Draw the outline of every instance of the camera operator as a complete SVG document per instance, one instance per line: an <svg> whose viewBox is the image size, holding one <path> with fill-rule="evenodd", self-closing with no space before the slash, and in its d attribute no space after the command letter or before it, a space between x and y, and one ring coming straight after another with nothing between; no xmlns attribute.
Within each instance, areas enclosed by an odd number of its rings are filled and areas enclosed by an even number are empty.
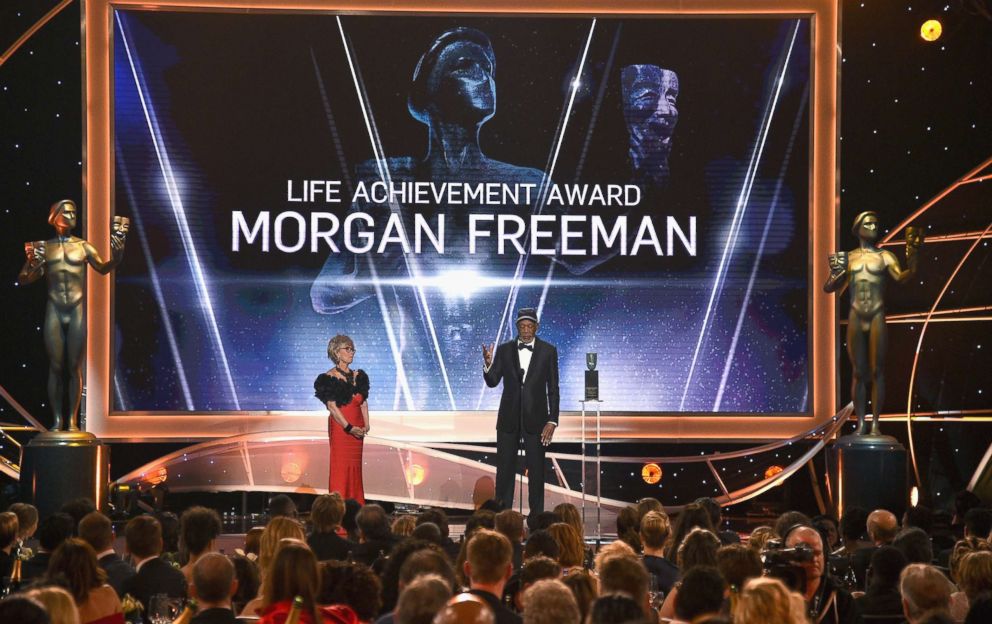
<svg viewBox="0 0 992 624"><path fill-rule="evenodd" d="M786 549L793 549L805 545L811 552L812 556L802 558L793 564L805 573L805 590L803 594L807 607L807 612L813 624L859 624L863 621L860 612L852 597L837 580L825 573L825 560L823 543L820 533L812 527L799 525L788 530L784 536Z"/></svg>

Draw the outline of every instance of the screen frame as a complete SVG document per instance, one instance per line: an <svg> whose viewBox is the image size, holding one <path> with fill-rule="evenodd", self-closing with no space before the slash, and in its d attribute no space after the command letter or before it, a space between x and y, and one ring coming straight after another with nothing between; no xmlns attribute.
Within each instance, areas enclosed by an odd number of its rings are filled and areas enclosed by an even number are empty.
<svg viewBox="0 0 992 624"><path fill-rule="evenodd" d="M569 2L542 0L500 2L472 0L450 0L443 4L414 0L392 0L388 3L305 0L172 0L160 3L135 0L85 0L82 12L83 64L83 200L86 236L104 254L109 254L113 196L113 10L221 12L312 12L350 14L477 14L567 16L651 17L655 16L714 17L810 17L812 28L812 68L810 142L808 289L810 322L808 326L810 407L806 414L770 414L609 412L603 416L603 438L615 440L763 440L787 438L812 428L835 413L838 402L836 371L838 356L835 298L820 294L818 285L827 279L828 263L817 261L835 249L837 239L839 78L839 0L756 0L743 5L732 0L651 0L573 0ZM113 277L90 274L87 293L86 429L101 438L136 441L190 441L266 431L319 431L327 427L325 410L302 411L114 412L112 394ZM405 441L494 441L496 411L433 411L399 412L372 410L379 429L392 438ZM559 440L580 438L580 410L562 410Z"/></svg>

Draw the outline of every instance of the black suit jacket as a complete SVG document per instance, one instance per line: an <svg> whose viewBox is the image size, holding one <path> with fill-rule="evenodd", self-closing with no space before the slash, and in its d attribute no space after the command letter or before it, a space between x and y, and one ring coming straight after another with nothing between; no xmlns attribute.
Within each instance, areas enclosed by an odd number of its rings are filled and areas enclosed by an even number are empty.
<svg viewBox="0 0 992 624"><path fill-rule="evenodd" d="M118 596L123 596L123 585L126 580L135 575L134 568L115 553L104 556L98 560L98 564L107 574L107 583L117 592Z"/></svg>
<svg viewBox="0 0 992 624"><path fill-rule="evenodd" d="M548 422L558 423L560 398L559 391L558 356L555 346L535 337L534 350L524 382L521 386L519 351L516 338L498 346L489 369L483 373L488 387L495 387L503 380L503 390L498 413L497 431L516 434L520 430L519 421L522 412L523 429L527 434L539 434Z"/></svg>
<svg viewBox="0 0 992 624"><path fill-rule="evenodd" d="M143 615L144 621L148 622L148 614L151 607L150 600L153 595L160 594L166 594L171 597L186 598L187 583L185 577L181 571L160 558L156 557L143 564L136 574L123 582L122 591L126 594L130 594L142 603L145 608Z"/></svg>
<svg viewBox="0 0 992 624"><path fill-rule="evenodd" d="M210 608L202 611L192 618L192 624L235 624L237 620L235 615L231 609L225 608Z"/></svg>

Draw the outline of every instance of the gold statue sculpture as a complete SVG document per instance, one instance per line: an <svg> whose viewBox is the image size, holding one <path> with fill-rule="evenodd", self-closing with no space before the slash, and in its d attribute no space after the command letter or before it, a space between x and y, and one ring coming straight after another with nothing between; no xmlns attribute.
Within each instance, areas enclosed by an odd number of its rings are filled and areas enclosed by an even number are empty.
<svg viewBox="0 0 992 624"><path fill-rule="evenodd" d="M47 388L54 417L53 431L61 431L64 423L70 433L79 431L78 417L82 390L82 373L85 332L83 305L86 264L104 276L120 263L123 256L129 221L126 217L114 217L111 235L112 259L104 261L94 246L89 242L71 234L78 221L78 209L72 200L60 200L50 207L48 222L55 228L57 236L50 240L25 243L26 262L19 275L20 283L29 284L47 274L48 294L44 326L44 340L50 364Z"/></svg>
<svg viewBox="0 0 992 624"><path fill-rule="evenodd" d="M887 332L885 320L885 289L888 278L898 283L905 283L916 274L918 261L918 251L923 243L922 231L915 227L907 227L905 232L907 269L903 270L897 257L890 251L879 249L875 244L878 237L878 217L875 212L867 211L856 216L851 231L859 240L859 247L849 252L838 252L829 256L830 274L823 288L826 293L841 291L850 285L850 307L847 331L847 350L852 366L852 399L858 419L857 435L865 435L865 415L867 411L868 384L871 386L872 419L870 435L879 436L879 415L884 398L885 386L885 357L887 349Z"/></svg>

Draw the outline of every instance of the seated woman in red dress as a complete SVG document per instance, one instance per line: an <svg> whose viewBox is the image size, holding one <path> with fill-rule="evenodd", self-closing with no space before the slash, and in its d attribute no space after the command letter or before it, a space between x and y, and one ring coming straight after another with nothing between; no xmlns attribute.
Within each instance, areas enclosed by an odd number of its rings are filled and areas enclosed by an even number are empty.
<svg viewBox="0 0 992 624"><path fill-rule="evenodd" d="M318 376L314 383L315 395L329 410L330 465L329 492L338 491L345 499L352 498L365 505L362 475L363 439L370 429L368 408L369 380L364 371L350 369L356 352L353 340L346 335L337 335L329 341L327 352L336 367Z"/></svg>

